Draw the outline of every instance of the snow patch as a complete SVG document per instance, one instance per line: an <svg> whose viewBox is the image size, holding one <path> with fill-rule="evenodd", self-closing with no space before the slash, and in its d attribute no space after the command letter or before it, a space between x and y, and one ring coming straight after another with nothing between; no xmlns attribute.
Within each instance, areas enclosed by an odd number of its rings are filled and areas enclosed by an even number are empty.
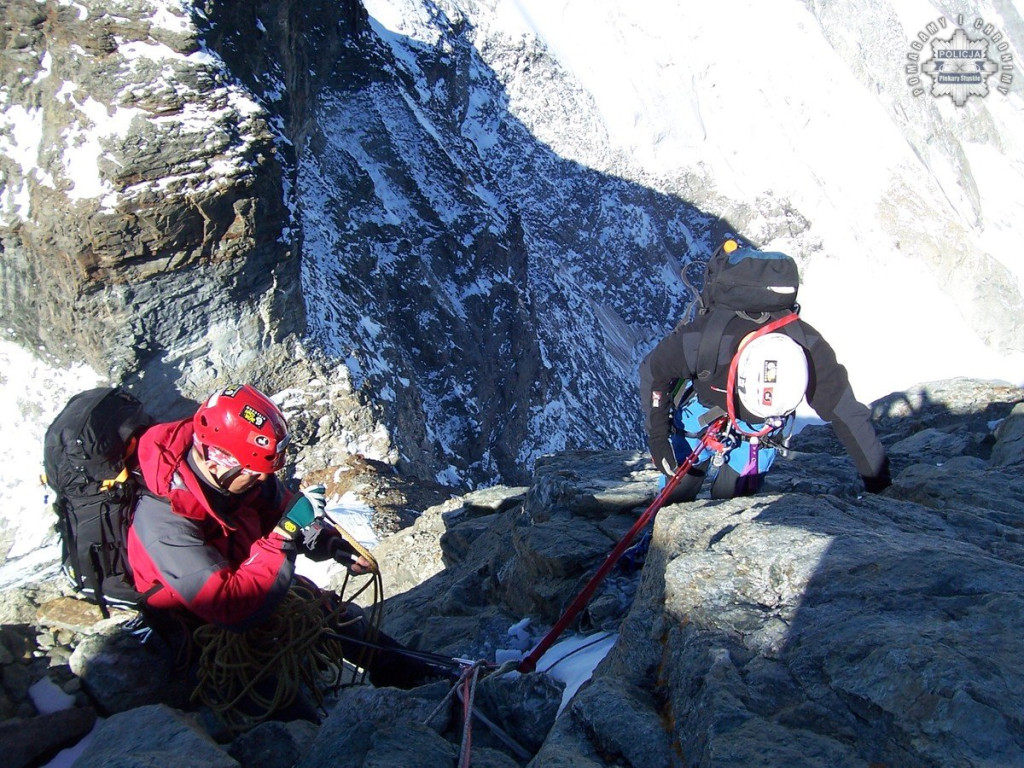
<svg viewBox="0 0 1024 768"><path fill-rule="evenodd" d="M57 368L41 360L25 349L7 340L0 340L0 388L5 394L0 400L0 434L16 435L18 439L0 442L0 493L4 500L4 537L0 542L4 549L4 563L0 570L0 588L35 578L42 572L56 571L60 553L53 528L56 518L50 507L52 493L43 482L42 449L45 429L74 393L101 384L99 374L84 365L75 365L67 369Z"/></svg>
<svg viewBox="0 0 1024 768"><path fill-rule="evenodd" d="M75 700L74 696L66 693L48 677L43 677L30 687L28 692L34 706L39 714L48 714L72 708Z"/></svg>
<svg viewBox="0 0 1024 768"><path fill-rule="evenodd" d="M327 516L336 523L357 542L369 551L380 543L371 525L373 511L366 502L355 493L350 491L339 497L333 497L328 500L326 511ZM305 556L296 558L295 573L310 579L321 588L327 588L333 576L344 571L344 566L333 561L316 563Z"/></svg>

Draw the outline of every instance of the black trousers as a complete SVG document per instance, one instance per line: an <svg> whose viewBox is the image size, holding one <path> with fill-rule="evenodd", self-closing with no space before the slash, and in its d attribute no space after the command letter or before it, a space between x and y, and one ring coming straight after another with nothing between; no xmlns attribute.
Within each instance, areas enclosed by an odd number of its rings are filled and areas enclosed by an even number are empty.
<svg viewBox="0 0 1024 768"><path fill-rule="evenodd" d="M360 607L349 604L338 632L338 641L342 647L345 659L353 663L365 662L370 681L374 686L410 689L432 680L447 676L447 670L433 666L407 653L408 649L393 638L380 631L372 641L374 648L363 644L370 641L364 613Z"/></svg>
<svg viewBox="0 0 1024 768"><path fill-rule="evenodd" d="M765 473L742 476L727 463L719 467L711 488L712 499L726 499L757 494L762 488L765 480ZM695 499L706 479L711 463L710 459L694 467L682 478L667 501L667 503L689 502Z"/></svg>

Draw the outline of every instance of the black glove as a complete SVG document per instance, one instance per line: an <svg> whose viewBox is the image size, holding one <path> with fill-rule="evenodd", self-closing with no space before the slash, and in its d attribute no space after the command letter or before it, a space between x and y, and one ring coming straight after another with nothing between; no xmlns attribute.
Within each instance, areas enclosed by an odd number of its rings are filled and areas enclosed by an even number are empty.
<svg viewBox="0 0 1024 768"><path fill-rule="evenodd" d="M670 477L675 474L678 464L674 451L670 442L666 441L658 441L650 446L651 450L652 460L655 468Z"/></svg>
<svg viewBox="0 0 1024 768"><path fill-rule="evenodd" d="M301 552L315 562L322 562L332 559L346 566L351 566L358 557L354 549L333 526L321 519L317 519L314 523L304 529L298 543Z"/></svg>
<svg viewBox="0 0 1024 768"><path fill-rule="evenodd" d="M892 485L892 480L890 472L890 466L888 457L886 456L878 473L872 476L861 476L867 492L874 494L880 493Z"/></svg>

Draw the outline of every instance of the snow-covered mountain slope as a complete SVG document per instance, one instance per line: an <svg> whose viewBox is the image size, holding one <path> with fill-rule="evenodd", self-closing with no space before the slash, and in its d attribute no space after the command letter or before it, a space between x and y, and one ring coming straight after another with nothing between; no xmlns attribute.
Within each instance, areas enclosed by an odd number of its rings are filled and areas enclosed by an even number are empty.
<svg viewBox="0 0 1024 768"><path fill-rule="evenodd" d="M682 309L683 289L675 273L693 243L707 249L714 220L682 200L558 155L509 112L505 87L473 46L465 17L434 17L434 44L389 31L371 16L371 34L335 66L334 85L325 89L316 109L315 128L299 156L298 193L304 207L306 268L304 286L314 338L335 355L348 356L353 370L404 433L401 448L408 462L440 465L443 479L515 478L538 455L570 445L639 444L638 406L632 394L637 363L653 331ZM507 53L559 81L559 67L533 43ZM557 98L565 115L593 116L587 95L578 89L566 91L579 105ZM371 70L356 89L347 84L358 68ZM579 126L584 132L601 131L593 119Z"/></svg>
<svg viewBox="0 0 1024 768"><path fill-rule="evenodd" d="M0 313L18 340L37 341L64 359L80 359L149 393L176 390L195 399L223 380L247 377L277 392L307 383L306 356L326 356L329 385L345 385L344 400L310 398L307 436L320 447L360 445L411 474L455 484L517 480L540 454L565 447L641 448L635 369L644 354L678 319L690 298L677 274L683 267L693 276L724 231L737 231L764 246L788 250L802 263L804 316L834 343L861 399L869 400L918 381L965 374L1020 381L1024 351L1022 261L1016 254L1024 198L1019 53L1024 26L1015 3L741 2L696 6L663 1L391 0L192 5L181 0L148 0L131 4L53 3L49 24L30 1L11 5L24 45L6 55L2 220L4 285ZM914 94L924 58L959 27L1007 68L986 76L987 96Z"/></svg>
<svg viewBox="0 0 1024 768"><path fill-rule="evenodd" d="M1019 62L1024 28L1019 8L1009 2L944 4L872 2L802 3L727 2L703 6L654 1L635 3L521 1L470 14L484 36L536 35L575 82L593 98L594 117L607 133L608 142L580 141L559 114L537 108L538 99L511 100L510 109L562 156L679 194L710 214L724 217L757 241L789 249L803 261L805 309L827 329L858 325L849 318L865 315L864 304L888 308L883 321L862 325L874 344L855 344L856 335L838 332L855 376L872 359L899 373L885 385L920 376L920 358L905 364L899 343L878 343L905 323L931 351L946 351L949 337L933 329L938 314L970 350L993 363L1006 353L1024 351L1021 299L1024 262L1018 255L1024 198ZM989 79L989 94L956 107L951 97L915 96L906 70L919 36L947 38L958 25L991 48L989 57L1012 69ZM495 64L506 83L526 80ZM943 23L932 36L926 27L940 19ZM1009 76L1008 95L1000 91Z"/></svg>
<svg viewBox="0 0 1024 768"><path fill-rule="evenodd" d="M443 466L445 451L461 452L449 476L511 475L545 450L597 444L633 447L639 435L633 381L638 360L680 314L687 298L676 276L680 265L703 259L722 230L738 230L763 245L785 249L802 261L804 314L833 340L862 398L873 398L920 379L964 373L1018 379L1024 340L1021 291L1024 263L1014 255L1024 197L1019 83L956 107L952 99L913 95L905 70L913 39L943 12L922 3L916 12L889 3L791 4L724 3L708 8L656 2L434 2L369 0L370 33L336 66L316 108L316 128L299 155L299 195L306 209L305 286L315 336L335 354L346 355L408 439L399 442L407 459ZM1011 4L965 7L966 28L978 17L998 28L1013 54L1020 38L1020 16Z"/></svg>

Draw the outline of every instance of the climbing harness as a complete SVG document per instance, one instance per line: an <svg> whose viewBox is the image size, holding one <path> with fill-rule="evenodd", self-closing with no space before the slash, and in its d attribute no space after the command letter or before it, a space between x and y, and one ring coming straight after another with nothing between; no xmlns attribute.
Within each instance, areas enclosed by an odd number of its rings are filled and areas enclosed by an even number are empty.
<svg viewBox="0 0 1024 768"><path fill-rule="evenodd" d="M535 670L538 661L564 631L581 610L586 606L596 590L639 532L643 530L669 498L681 480L694 465L710 440L715 439L726 423L728 417L722 416L716 419L700 439L697 446L686 459L682 462L650 505L613 549L594 575L583 588L574 600L545 636L531 652L519 662L517 669L522 673L527 673Z"/></svg>

